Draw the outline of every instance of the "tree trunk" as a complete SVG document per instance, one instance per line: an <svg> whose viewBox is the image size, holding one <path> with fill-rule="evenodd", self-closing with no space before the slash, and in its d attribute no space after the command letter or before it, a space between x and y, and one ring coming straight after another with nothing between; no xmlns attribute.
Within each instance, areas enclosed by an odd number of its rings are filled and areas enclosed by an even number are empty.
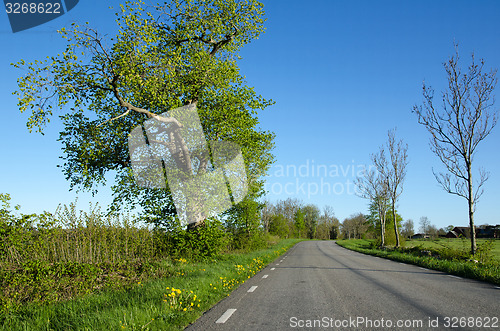
<svg viewBox="0 0 500 331"><path fill-rule="evenodd" d="M385 247L385 222L386 221L382 222L381 227L381 247Z"/></svg>
<svg viewBox="0 0 500 331"><path fill-rule="evenodd" d="M197 222L189 223L187 226L187 231L192 231L200 227L205 225L205 219L202 220Z"/></svg>
<svg viewBox="0 0 500 331"><path fill-rule="evenodd" d="M381 244L380 246L382 249L385 245L385 220L383 220L382 217L380 222L381 224Z"/></svg>
<svg viewBox="0 0 500 331"><path fill-rule="evenodd" d="M380 203L378 206L379 210L379 215L381 227L381 241L380 248L383 248L385 245L385 217L381 211L383 207L382 207Z"/></svg>
<svg viewBox="0 0 500 331"><path fill-rule="evenodd" d="M476 238L474 222L473 217L473 206L471 202L469 202L469 214L471 242L471 254L474 255L475 255L476 251Z"/></svg>
<svg viewBox="0 0 500 331"><path fill-rule="evenodd" d="M476 250L476 239L474 221L474 199L472 183L472 178L471 167L469 166L467 167L468 173L468 197L467 202L468 200L469 218L470 233L471 241L471 254L475 256Z"/></svg>
<svg viewBox="0 0 500 331"><path fill-rule="evenodd" d="M400 241L398 229L396 215L395 208L395 204L393 201L392 206L392 211L394 226L395 233L396 239L396 247L400 247Z"/></svg>
<svg viewBox="0 0 500 331"><path fill-rule="evenodd" d="M470 196L468 200L469 216L470 235L471 241L471 254L475 256L476 250L476 238L474 222L474 209L473 211L474 205L473 197L471 194ZM471 185L469 185L469 193L470 195L472 190L472 189Z"/></svg>

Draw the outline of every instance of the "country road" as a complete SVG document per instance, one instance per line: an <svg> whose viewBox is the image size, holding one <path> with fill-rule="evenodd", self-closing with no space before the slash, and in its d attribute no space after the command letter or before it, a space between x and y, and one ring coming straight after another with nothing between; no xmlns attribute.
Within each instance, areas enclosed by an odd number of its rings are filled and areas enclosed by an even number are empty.
<svg viewBox="0 0 500 331"><path fill-rule="evenodd" d="M186 329L189 330L287 330L291 329L374 330L479 330L500 330L500 288L491 284L460 278L443 273L370 256L347 250L330 241L307 241L298 244L246 282Z"/></svg>

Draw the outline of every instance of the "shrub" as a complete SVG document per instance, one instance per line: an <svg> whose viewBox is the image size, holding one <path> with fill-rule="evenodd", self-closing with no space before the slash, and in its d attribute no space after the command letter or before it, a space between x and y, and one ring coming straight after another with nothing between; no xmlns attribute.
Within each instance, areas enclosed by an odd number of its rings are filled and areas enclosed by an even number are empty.
<svg viewBox="0 0 500 331"><path fill-rule="evenodd" d="M493 252L492 252L494 244L495 244L494 239L492 239L477 245L476 254L474 258L478 260L479 262L484 263L491 263L493 260Z"/></svg>
<svg viewBox="0 0 500 331"><path fill-rule="evenodd" d="M175 228L171 231L164 234L162 247L167 251L168 255L175 257L187 257L193 259L203 259L216 256L226 249L229 243L229 238L222 224L219 220L212 219L212 220L207 219L203 224L195 228L188 230L183 229L180 225ZM163 235L159 234L160 238Z"/></svg>
<svg viewBox="0 0 500 331"><path fill-rule="evenodd" d="M282 238L286 238L288 235L288 230L289 230L286 218L283 215L279 214L277 215L273 215L270 220L269 225L269 231L272 235L276 235Z"/></svg>

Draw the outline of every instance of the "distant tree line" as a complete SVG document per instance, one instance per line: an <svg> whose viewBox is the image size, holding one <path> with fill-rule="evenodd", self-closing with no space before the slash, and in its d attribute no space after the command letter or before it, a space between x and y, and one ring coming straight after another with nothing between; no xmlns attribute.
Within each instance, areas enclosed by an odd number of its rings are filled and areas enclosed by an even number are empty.
<svg viewBox="0 0 500 331"><path fill-rule="evenodd" d="M379 218L379 208L377 202L372 202L369 207L369 213L365 215L360 212L353 214L341 221L335 215L333 207L327 205L322 210L314 204L307 204L297 198L289 198L275 202L265 201L261 210L261 216L262 228L266 233L284 238L301 238L326 240L335 239L376 239L380 241L381 225ZM396 244L396 239L392 217L390 200L386 202L382 207L387 214L384 226L386 234L385 239L386 244ZM404 238L410 237L413 233L413 220L404 221L396 210L397 225Z"/></svg>
<svg viewBox="0 0 500 331"><path fill-rule="evenodd" d="M262 226L265 231L272 235L278 236L281 238L290 238L329 239L338 239L340 231L340 222L335 216L332 206L325 206L322 210L317 206L313 204L306 204L301 200L293 198L288 199L278 201L274 203L268 201L264 202L264 206L262 209Z"/></svg>

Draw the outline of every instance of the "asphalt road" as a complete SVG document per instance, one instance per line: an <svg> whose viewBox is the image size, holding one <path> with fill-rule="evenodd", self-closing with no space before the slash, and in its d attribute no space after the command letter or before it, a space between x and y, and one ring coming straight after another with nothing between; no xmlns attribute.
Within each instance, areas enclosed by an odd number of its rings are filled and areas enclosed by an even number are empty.
<svg viewBox="0 0 500 331"><path fill-rule="evenodd" d="M186 330L286 330L291 329L372 330L500 330L500 288L491 284L460 278L443 273L366 255L344 249L331 241L307 241L298 244L246 282L196 321Z"/></svg>

